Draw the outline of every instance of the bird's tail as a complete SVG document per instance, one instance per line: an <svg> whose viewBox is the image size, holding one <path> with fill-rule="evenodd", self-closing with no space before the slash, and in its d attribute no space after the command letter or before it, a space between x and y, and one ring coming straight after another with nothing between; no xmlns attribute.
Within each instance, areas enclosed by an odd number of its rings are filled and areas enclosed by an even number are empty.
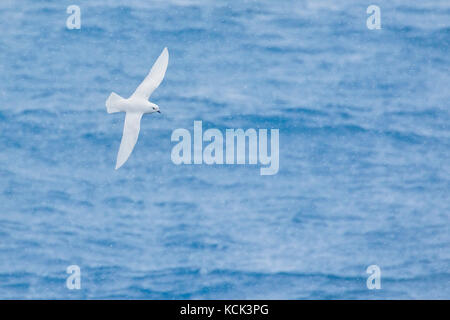
<svg viewBox="0 0 450 320"><path fill-rule="evenodd" d="M106 106L108 114L109 113L113 113L123 111L121 108L125 99L113 92L112 92L108 98L106 102Z"/></svg>

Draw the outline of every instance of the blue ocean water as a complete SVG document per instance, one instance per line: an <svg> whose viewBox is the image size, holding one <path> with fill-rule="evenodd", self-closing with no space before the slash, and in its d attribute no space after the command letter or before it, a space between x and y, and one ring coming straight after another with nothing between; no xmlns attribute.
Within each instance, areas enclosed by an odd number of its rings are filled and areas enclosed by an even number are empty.
<svg viewBox="0 0 450 320"><path fill-rule="evenodd" d="M450 91L450 2L443 0L405 2L380 0L382 30L369 30L366 25L368 3L357 1L205 1L189 0L145 1L130 0L18 1L2 0L0 10L0 298L26 298L251 299L450 299L450 115L449 111ZM205 128L278 128L280 132L280 171L274 176L260 176L258 166L174 165L171 160L171 132L178 127L192 130L194 120L202 120ZM105 101L112 90L127 98L138 86L163 48L168 46L171 60L164 81L150 99L161 107L162 115L144 115L139 140L128 162L116 172L114 166L122 132L124 114L106 114ZM366 267L375 264L381 268L381 290L366 289ZM66 269L70 264L81 267L81 290L66 289ZM81 7L81 30L66 29L67 7L73 3Z"/></svg>

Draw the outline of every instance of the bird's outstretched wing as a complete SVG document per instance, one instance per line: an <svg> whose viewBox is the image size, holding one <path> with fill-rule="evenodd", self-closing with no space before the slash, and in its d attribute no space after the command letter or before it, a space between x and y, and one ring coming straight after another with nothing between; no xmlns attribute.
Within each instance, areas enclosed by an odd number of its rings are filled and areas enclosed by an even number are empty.
<svg viewBox="0 0 450 320"><path fill-rule="evenodd" d="M132 151L137 141L139 135L140 127L140 123L143 113L127 112L125 118L123 134L117 158L115 170L119 168L126 162Z"/></svg>
<svg viewBox="0 0 450 320"><path fill-rule="evenodd" d="M169 58L169 54L167 48L165 48L152 67L149 73L144 80L138 87L131 97L132 98L134 97L143 98L146 100L148 100L153 91L159 86L163 79L168 65Z"/></svg>

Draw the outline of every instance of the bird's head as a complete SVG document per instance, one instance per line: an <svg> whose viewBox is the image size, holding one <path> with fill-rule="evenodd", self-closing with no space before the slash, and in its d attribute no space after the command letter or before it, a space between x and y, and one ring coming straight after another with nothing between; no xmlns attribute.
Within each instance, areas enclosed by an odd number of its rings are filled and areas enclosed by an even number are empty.
<svg viewBox="0 0 450 320"><path fill-rule="evenodd" d="M152 107L152 112L156 112L161 113L161 112L158 105L152 103L151 109Z"/></svg>

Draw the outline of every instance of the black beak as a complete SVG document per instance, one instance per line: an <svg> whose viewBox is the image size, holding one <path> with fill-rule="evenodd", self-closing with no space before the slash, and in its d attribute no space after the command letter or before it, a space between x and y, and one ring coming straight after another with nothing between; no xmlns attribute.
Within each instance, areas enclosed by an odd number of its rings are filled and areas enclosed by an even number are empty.
<svg viewBox="0 0 450 320"><path fill-rule="evenodd" d="M159 110L156 112L161 113L161 111Z"/></svg>

